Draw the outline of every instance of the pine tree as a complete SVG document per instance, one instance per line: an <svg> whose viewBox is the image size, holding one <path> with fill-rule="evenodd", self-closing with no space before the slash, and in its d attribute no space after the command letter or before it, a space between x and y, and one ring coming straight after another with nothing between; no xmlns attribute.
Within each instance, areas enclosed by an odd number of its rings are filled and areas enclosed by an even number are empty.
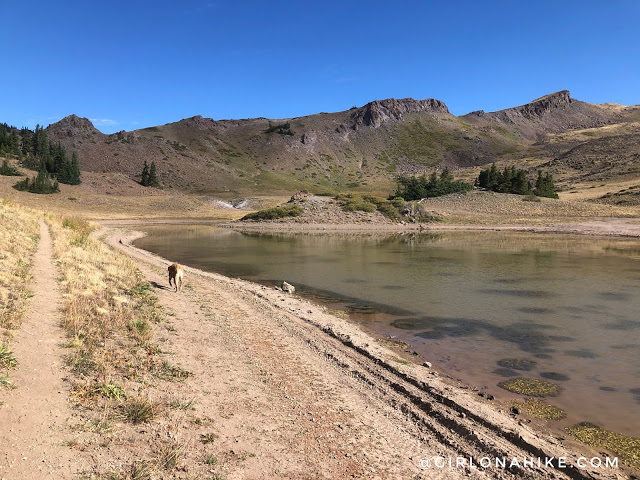
<svg viewBox="0 0 640 480"><path fill-rule="evenodd" d="M555 187L553 183L552 175L548 173L544 174L540 169L538 172L538 177L536 183L535 193L537 196L553 198L559 198L555 191Z"/></svg>
<svg viewBox="0 0 640 480"><path fill-rule="evenodd" d="M151 186L158 186L159 183L157 178L156 171L156 166L154 161L152 161L149 172L148 181L148 185Z"/></svg>
<svg viewBox="0 0 640 480"><path fill-rule="evenodd" d="M143 186L149 186L149 168L147 163L145 159L143 169L142 171L140 184Z"/></svg>
<svg viewBox="0 0 640 480"><path fill-rule="evenodd" d="M79 164L76 152L73 152L72 157L69 168L69 184L76 185L81 183L80 177L80 173Z"/></svg>

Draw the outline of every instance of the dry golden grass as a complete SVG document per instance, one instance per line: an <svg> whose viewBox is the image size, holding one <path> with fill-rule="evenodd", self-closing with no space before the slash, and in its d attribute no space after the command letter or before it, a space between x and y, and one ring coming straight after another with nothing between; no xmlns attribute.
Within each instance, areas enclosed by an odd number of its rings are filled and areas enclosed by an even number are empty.
<svg viewBox="0 0 640 480"><path fill-rule="evenodd" d="M109 251L89 237L93 227L83 219L48 217L54 241L54 254L62 274L61 284L64 290L63 326L69 339L66 346L71 349L65 360L79 378L79 384L74 389L78 398L110 397L100 390L101 385L123 384L122 379L141 376L157 363L153 358L157 348L152 343L152 325L160 320L161 314L150 291L150 286L132 261L117 252Z"/></svg>
<svg viewBox="0 0 640 480"><path fill-rule="evenodd" d="M0 352L3 352L0 361L0 387L12 385L7 377L7 370L17 367L18 360L12 355L8 342L13 335L13 331L19 327L27 306L27 302L31 295L28 289L28 285L31 279L32 257L37 248L39 236L38 213L17 206L6 200L1 200L0 205L0 269L0 330Z"/></svg>
<svg viewBox="0 0 640 480"><path fill-rule="evenodd" d="M106 473L106 478L145 478L152 473L174 469L182 453L180 449L159 447L157 435L169 406L166 394L165 382L184 381L191 374L164 359L159 347L154 341L157 324L163 321L163 315L149 283L130 259L91 237L93 226L84 219L48 216L47 220L52 230L54 256L60 268L64 300L62 325L68 337L66 362L75 376L70 394L72 400L79 408L77 432L99 436L96 444L118 445L135 436L139 455L150 460L133 464L130 471ZM139 432L141 424L148 424L144 432Z"/></svg>
<svg viewBox="0 0 640 480"><path fill-rule="evenodd" d="M10 177L0 176L0 195L24 206L45 211L62 216L71 211L78 216L90 219L135 219L168 218L219 219L230 220L241 218L248 211L221 208L214 203L214 196L193 194L186 194L169 189L165 190L152 189L144 194L135 189L131 194L120 186L116 192L112 194L102 177L109 176L88 172L82 172L83 183L78 186L60 184L60 193L45 195L40 195L17 191L11 187L18 177ZM32 176L34 172L22 170ZM123 184L128 180L117 180ZM271 203L267 197L265 203ZM99 185L93 187L94 183Z"/></svg>

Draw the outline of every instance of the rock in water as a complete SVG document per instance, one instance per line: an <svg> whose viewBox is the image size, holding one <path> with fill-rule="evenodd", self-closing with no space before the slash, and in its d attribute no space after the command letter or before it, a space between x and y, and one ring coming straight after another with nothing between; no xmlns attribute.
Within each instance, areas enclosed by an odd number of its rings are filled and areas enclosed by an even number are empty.
<svg viewBox="0 0 640 480"><path fill-rule="evenodd" d="M282 289L282 291L289 293L294 293L295 291L295 287L285 281L284 280L281 287Z"/></svg>

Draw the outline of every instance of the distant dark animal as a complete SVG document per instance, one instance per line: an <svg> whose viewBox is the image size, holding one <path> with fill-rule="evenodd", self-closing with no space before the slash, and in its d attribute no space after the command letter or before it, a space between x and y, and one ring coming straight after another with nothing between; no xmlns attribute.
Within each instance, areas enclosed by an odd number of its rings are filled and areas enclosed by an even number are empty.
<svg viewBox="0 0 640 480"><path fill-rule="evenodd" d="M184 270L179 264L175 263L168 267L169 277L169 285L172 286L172 279L173 281L173 285L175 288L175 293L182 290Z"/></svg>

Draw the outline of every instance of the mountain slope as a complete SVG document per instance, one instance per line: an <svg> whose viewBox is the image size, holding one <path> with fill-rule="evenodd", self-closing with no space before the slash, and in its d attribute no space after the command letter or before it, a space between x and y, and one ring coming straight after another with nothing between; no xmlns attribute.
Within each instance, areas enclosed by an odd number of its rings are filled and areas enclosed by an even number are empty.
<svg viewBox="0 0 640 480"><path fill-rule="evenodd" d="M198 116L156 127L105 135L96 130L89 120L72 115L46 128L50 137L61 142L70 151L78 151L82 170L102 172L121 172L133 178L141 173L143 161L156 162L161 181L168 186L200 192L286 192L304 188L316 191L350 189L380 191L391 191L397 174L418 173L437 166L468 167L504 160L516 162L533 155L550 161L589 139L585 137L583 142L572 140L566 145L557 140L551 149L555 136L578 129L607 127L631 121L640 115L640 108L606 104L594 105L572 99L568 91L561 91L535 100L525 105L496 112L475 112L459 117L452 115L444 103L438 100L391 99L374 101L362 107L334 113L324 113L288 119L270 120L263 118L218 121Z"/></svg>

